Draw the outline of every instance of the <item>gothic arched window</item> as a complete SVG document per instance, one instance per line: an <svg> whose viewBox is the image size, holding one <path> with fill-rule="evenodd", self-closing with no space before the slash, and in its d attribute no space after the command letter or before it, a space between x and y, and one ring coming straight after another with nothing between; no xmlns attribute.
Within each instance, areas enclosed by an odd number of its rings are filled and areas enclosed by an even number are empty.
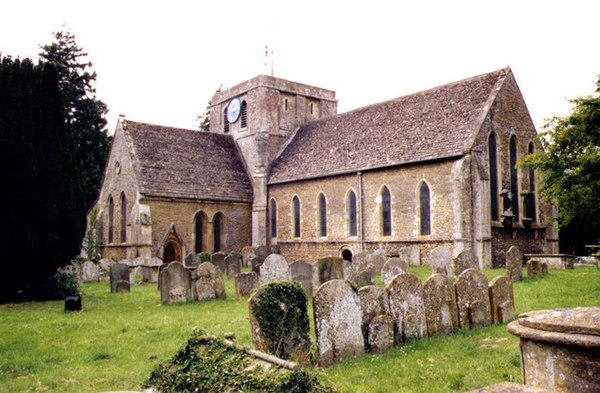
<svg viewBox="0 0 600 393"><path fill-rule="evenodd" d="M349 236L357 236L357 203L356 194L351 190L348 194L347 200L348 222Z"/></svg>
<svg viewBox="0 0 600 393"><path fill-rule="evenodd" d="M301 230L300 221L300 202L298 197L294 195L293 202L293 213L294 237L300 237L300 228Z"/></svg>
<svg viewBox="0 0 600 393"><path fill-rule="evenodd" d="M381 192L381 227L383 236L390 236L392 231L391 208L391 195L389 190L385 185Z"/></svg>
<svg viewBox="0 0 600 393"><path fill-rule="evenodd" d="M319 195L319 230L319 234L322 238L323 237L327 236L327 201L325 196L322 192Z"/></svg>
<svg viewBox="0 0 600 393"><path fill-rule="evenodd" d="M108 241L109 243L113 243L114 239L114 203L113 199L111 195L109 195L108 206Z"/></svg>
<svg viewBox="0 0 600 393"><path fill-rule="evenodd" d="M491 220L497 221L499 220L498 205L499 202L498 197L498 175L497 158L496 137L494 133L491 133L489 137L488 144L489 164L490 192Z"/></svg>
<svg viewBox="0 0 600 393"><path fill-rule="evenodd" d="M527 210L527 214L528 218L532 219L532 222L536 222L536 191L535 176L535 172L533 169L529 169L529 189L530 193L528 199ZM528 154L534 154L534 145L531 141L528 148Z"/></svg>
<svg viewBox="0 0 600 393"><path fill-rule="evenodd" d="M509 147L510 163L510 182L511 192L512 196L511 203L512 212L514 216L514 221L519 221L519 198L518 181L517 158L517 145L516 136L512 135L510 139Z"/></svg>
<svg viewBox="0 0 600 393"><path fill-rule="evenodd" d="M420 214L420 231L421 235L431 235L431 223L430 200L430 191L428 185L425 183L423 183L420 188L419 194Z"/></svg>
<svg viewBox="0 0 600 393"><path fill-rule="evenodd" d="M271 237L276 239L277 235L277 205L275 200L271 199L270 207L271 221L270 220L271 228Z"/></svg>
<svg viewBox="0 0 600 393"><path fill-rule="evenodd" d="M127 214L127 202L126 198L125 193L121 193L121 220L120 235L120 239L122 243L126 242L126 236Z"/></svg>
<svg viewBox="0 0 600 393"><path fill-rule="evenodd" d="M223 217L221 213L216 213L213 219L213 237L214 243L213 252L221 251L222 247L223 220Z"/></svg>
<svg viewBox="0 0 600 393"><path fill-rule="evenodd" d="M205 250L203 248L204 237L205 235L206 215L201 211L196 214L195 221L195 253L199 253Z"/></svg>

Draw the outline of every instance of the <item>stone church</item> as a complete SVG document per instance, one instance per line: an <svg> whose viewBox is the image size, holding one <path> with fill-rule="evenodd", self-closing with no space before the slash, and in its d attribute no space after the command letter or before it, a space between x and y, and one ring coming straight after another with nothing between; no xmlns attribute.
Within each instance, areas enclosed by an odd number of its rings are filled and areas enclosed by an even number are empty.
<svg viewBox="0 0 600 393"><path fill-rule="evenodd" d="M519 244L527 253L553 253L558 251L558 232L552 218L552 206L538 196L536 173L516 167L523 156L541 149L533 123L511 70L507 68L339 114L334 91L263 75L216 93L211 100L209 133L130 121L121 116L116 128L100 195L93 209L97 214L95 226L102 248L102 257L116 260L157 257L164 261L183 260L188 253L240 250L246 245L277 245L287 260L340 256L350 259L357 252L383 249L392 256L403 246L418 245L422 264L428 264L431 249L446 245L455 255L468 247L476 253L482 267L501 266L509 245Z"/></svg>

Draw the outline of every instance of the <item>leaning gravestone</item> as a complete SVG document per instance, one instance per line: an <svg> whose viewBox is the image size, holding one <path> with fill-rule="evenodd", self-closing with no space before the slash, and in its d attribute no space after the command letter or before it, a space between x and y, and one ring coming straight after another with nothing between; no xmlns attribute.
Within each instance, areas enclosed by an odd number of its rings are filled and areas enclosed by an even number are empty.
<svg viewBox="0 0 600 393"><path fill-rule="evenodd" d="M424 295L428 334L430 336L450 334L450 332L458 327L458 314L455 291L453 283L451 279L445 275L437 273L430 276L424 284Z"/></svg>
<svg viewBox="0 0 600 393"><path fill-rule="evenodd" d="M99 281L100 269L98 265L91 261L87 260L82 264L81 269L81 280L84 282L95 282Z"/></svg>
<svg viewBox="0 0 600 393"><path fill-rule="evenodd" d="M509 278L505 276L495 277L489 284L489 291L492 320L493 323L506 323L514 319L514 298L512 282Z"/></svg>
<svg viewBox="0 0 600 393"><path fill-rule="evenodd" d="M458 277L462 272L470 268L479 269L478 259L470 249L467 249L458 254L452 261L452 268L454 277Z"/></svg>
<svg viewBox="0 0 600 393"><path fill-rule="evenodd" d="M313 305L317 343L317 352L320 366L326 366L345 359L358 357L363 355L365 351L363 334L361 328L362 315L359 298L350 284L344 280L330 280L319 287L313 299Z"/></svg>
<svg viewBox="0 0 600 393"><path fill-rule="evenodd" d="M235 275L235 284L236 294L239 296L248 296L254 292L259 286L259 282L258 275L254 272L250 272L246 273L240 273Z"/></svg>
<svg viewBox="0 0 600 393"><path fill-rule="evenodd" d="M226 273L228 280L232 280L236 274L241 273L241 255L233 253L235 254L228 255L225 259Z"/></svg>
<svg viewBox="0 0 600 393"><path fill-rule="evenodd" d="M195 279L195 292L196 300L200 301L225 298L225 288L223 274L220 270L211 263L205 262L200 264L193 274L193 278Z"/></svg>
<svg viewBox="0 0 600 393"><path fill-rule="evenodd" d="M388 301L385 289L374 285L370 285L361 288L358 290L358 294L362 315L361 329L366 340L368 336L368 329L371 322L376 316L389 314L389 308Z"/></svg>
<svg viewBox="0 0 600 393"><path fill-rule="evenodd" d="M185 257L185 265L187 266L194 267L198 266L201 262L199 254L192 252Z"/></svg>
<svg viewBox="0 0 600 393"><path fill-rule="evenodd" d="M432 274L442 274L448 277L452 278L451 257L451 252L447 247L439 246L432 250L430 255L431 261L432 270Z"/></svg>
<svg viewBox="0 0 600 393"><path fill-rule="evenodd" d="M243 247L241 251L242 255L242 262L244 267L246 267L250 266L250 262L256 255L254 247L250 246L245 246L247 247Z"/></svg>
<svg viewBox="0 0 600 393"><path fill-rule="evenodd" d="M396 257L392 257L385 263L381 271L381 277L384 284L385 285L389 284L393 278L398 274L408 272L408 259L404 258Z"/></svg>
<svg viewBox="0 0 600 393"><path fill-rule="evenodd" d="M258 275L260 275L260 268L264 262L264 260L263 258L255 257L253 258L252 258L250 262L251 270L257 274Z"/></svg>
<svg viewBox="0 0 600 393"><path fill-rule="evenodd" d="M458 309L459 323L461 327L470 329L488 326L492 323L488 285L486 276L480 271L474 268L469 268L456 277L455 287Z"/></svg>
<svg viewBox="0 0 600 393"><path fill-rule="evenodd" d="M130 285L129 278L128 265L120 263L117 263L110 266L110 273L111 293L125 293L130 292Z"/></svg>
<svg viewBox="0 0 600 393"><path fill-rule="evenodd" d="M259 288L249 300L249 311L253 344L257 349L274 355L283 359L289 359L306 365L310 364L311 353L310 325L307 310L307 298L303 288L296 282L289 281L285 282L273 282Z"/></svg>
<svg viewBox="0 0 600 393"><path fill-rule="evenodd" d="M398 256L401 260L406 261L409 266L417 266L421 265L420 252L420 247L416 245L409 246L405 246L401 247L398 251L399 255Z"/></svg>
<svg viewBox="0 0 600 393"><path fill-rule="evenodd" d="M386 289L388 297L390 312L395 321L398 333L397 336L398 341L404 341L408 339L419 338L424 337L427 333L423 286L420 281L416 276L409 273L402 273L395 276L391 282L387 285Z"/></svg>
<svg viewBox="0 0 600 393"><path fill-rule="evenodd" d="M260 277L261 285L265 285L272 282L277 281L286 281L291 280L291 274L289 266L285 258L278 254L271 254L266 258L264 262L260 268Z"/></svg>
<svg viewBox="0 0 600 393"><path fill-rule="evenodd" d="M380 273L383 267L383 266L387 260L386 251L383 249L378 249L374 251L373 250L372 259L373 269L371 269L375 272Z"/></svg>
<svg viewBox="0 0 600 393"><path fill-rule="evenodd" d="M506 254L506 261L505 261L507 273L508 278L513 282L517 282L522 281L522 277L523 263L524 258L522 250L516 246L511 246L508 250Z"/></svg>
<svg viewBox="0 0 600 393"><path fill-rule="evenodd" d="M312 295L313 285L313 265L307 262L300 260L293 262L290 266L291 278L292 280L300 283L308 295Z"/></svg>
<svg viewBox="0 0 600 393"><path fill-rule="evenodd" d="M528 279L533 279L543 274L542 265L541 261L534 259L530 259L527 263L527 273Z"/></svg>
<svg viewBox="0 0 600 393"><path fill-rule="evenodd" d="M226 273L225 254L222 252L216 252L211 255L211 262L214 266L219 268L222 272Z"/></svg>
<svg viewBox="0 0 600 393"><path fill-rule="evenodd" d="M389 315L378 315L372 319L368 327L367 343L368 343L369 352L376 353L384 351L391 348L394 343L394 319Z"/></svg>
<svg viewBox="0 0 600 393"><path fill-rule="evenodd" d="M180 302L189 302L193 301L192 277L190 271L184 267L182 263L177 261L173 261L164 269L159 278L161 288L160 292L162 305L167 305Z"/></svg>
<svg viewBox="0 0 600 393"><path fill-rule="evenodd" d="M318 281L319 285L331 280L344 278L343 263L343 259L338 257L330 257L318 259L316 267L318 276Z"/></svg>

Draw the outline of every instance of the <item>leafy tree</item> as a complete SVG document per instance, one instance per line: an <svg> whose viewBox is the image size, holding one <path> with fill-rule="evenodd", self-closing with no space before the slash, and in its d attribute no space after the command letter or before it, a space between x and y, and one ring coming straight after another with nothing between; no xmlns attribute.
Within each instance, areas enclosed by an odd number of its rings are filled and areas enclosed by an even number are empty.
<svg viewBox="0 0 600 393"><path fill-rule="evenodd" d="M196 121L197 119L199 130L204 131L208 132L210 128L210 113L211 101L209 100L206 108L204 113L197 116Z"/></svg>
<svg viewBox="0 0 600 393"><path fill-rule="evenodd" d="M542 173L541 192L548 199L554 201L558 208L558 220L561 230L561 247L564 252L584 253L584 244L597 244L600 240L600 76L596 84L596 94L571 100L574 106L568 117L555 117L544 127L548 130L542 133L541 141L546 150L527 157L521 166L538 170Z"/></svg>

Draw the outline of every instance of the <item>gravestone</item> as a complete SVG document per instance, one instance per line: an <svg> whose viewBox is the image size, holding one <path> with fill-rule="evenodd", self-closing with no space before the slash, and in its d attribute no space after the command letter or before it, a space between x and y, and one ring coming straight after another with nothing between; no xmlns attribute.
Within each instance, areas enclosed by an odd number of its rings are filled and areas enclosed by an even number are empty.
<svg viewBox="0 0 600 393"><path fill-rule="evenodd" d="M95 282L99 281L100 269L98 265L91 261L87 260L82 264L81 269L81 280L84 282Z"/></svg>
<svg viewBox="0 0 600 393"><path fill-rule="evenodd" d="M255 255L258 257L263 259L263 260L269 255L269 251L267 247L263 245L259 246L255 249Z"/></svg>
<svg viewBox="0 0 600 393"><path fill-rule="evenodd" d="M258 275L254 272L250 272L246 273L240 273L235 275L235 284L236 294L239 296L248 296L252 294L259 286L259 282Z"/></svg>
<svg viewBox="0 0 600 393"><path fill-rule="evenodd" d="M200 264L193 274L193 278L195 279L195 296L198 301L217 299L225 298L225 288L223 274L219 268L215 267L212 263L206 262Z"/></svg>
<svg viewBox="0 0 600 393"><path fill-rule="evenodd" d="M342 262L342 266L343 274L344 279L351 282L354 282L356 277L357 272L355 269L356 265L349 261L344 259Z"/></svg>
<svg viewBox="0 0 600 393"><path fill-rule="evenodd" d="M541 265L541 274L544 275L548 274L548 264L546 262L542 262Z"/></svg>
<svg viewBox="0 0 600 393"><path fill-rule="evenodd" d="M73 295L71 296L66 296L65 299L64 308L64 312L78 312L82 311L82 297L79 295Z"/></svg>
<svg viewBox="0 0 600 393"><path fill-rule="evenodd" d="M216 252L211 255L211 261L210 261L214 266L219 268L222 272L226 273L225 255L223 252Z"/></svg>
<svg viewBox="0 0 600 393"><path fill-rule="evenodd" d="M524 258L522 250L516 246L511 246L506 253L506 259L505 261L507 273L508 278L513 282L518 282L522 281L522 277L523 263Z"/></svg>
<svg viewBox="0 0 600 393"><path fill-rule="evenodd" d="M242 262L244 267L246 267L250 266L250 262L252 258L256 257L255 248L251 246L245 246L247 247L243 247L241 251L242 255Z"/></svg>
<svg viewBox="0 0 600 393"><path fill-rule="evenodd" d="M260 275L260 268L264 262L264 260L263 258L255 257L251 259L250 264L252 271L256 273L258 275Z"/></svg>
<svg viewBox="0 0 600 393"><path fill-rule="evenodd" d="M374 284L374 280L373 273L372 271L367 269L368 270L363 270L357 273L355 277L355 283L358 288Z"/></svg>
<svg viewBox="0 0 600 393"><path fill-rule="evenodd" d="M280 247L278 244L273 244L275 245L271 245L270 249L270 253L275 254L281 254Z"/></svg>
<svg viewBox="0 0 600 393"><path fill-rule="evenodd" d="M493 323L506 323L514 319L514 313L515 309L514 304L514 298L512 282L507 276L503 276L499 277L495 277L488 285L489 292L492 320Z"/></svg>
<svg viewBox="0 0 600 393"><path fill-rule="evenodd" d="M429 277L424 284L424 295L427 326L429 336L442 335L446 335L458 327L458 313L454 285L451 279L445 275L437 273Z"/></svg>
<svg viewBox="0 0 600 393"><path fill-rule="evenodd" d="M420 251L420 247L416 245L409 246L405 246L401 247L398 251L399 255L398 256L402 261L406 261L409 266L420 266L421 264Z"/></svg>
<svg viewBox="0 0 600 393"><path fill-rule="evenodd" d="M232 280L236 274L241 273L241 256L238 254L231 254L226 257L224 263L225 261L227 279Z"/></svg>
<svg viewBox="0 0 600 393"><path fill-rule="evenodd" d="M126 293L130 292L130 285L129 278L128 265L120 263L117 263L110 266L110 275L111 293Z"/></svg>
<svg viewBox="0 0 600 393"><path fill-rule="evenodd" d="M289 266L285 258L278 254L270 254L264 261L264 262L260 268L260 277L261 285L265 285L272 282L277 281L286 281L291 280L291 274Z"/></svg>
<svg viewBox="0 0 600 393"><path fill-rule="evenodd" d="M139 275L141 276L142 282L143 283L154 283L158 281L158 268L154 266L140 266Z"/></svg>
<svg viewBox="0 0 600 393"><path fill-rule="evenodd" d="M198 266L201 262L199 254L192 252L185 257L185 265L187 266L194 267Z"/></svg>
<svg viewBox="0 0 600 393"><path fill-rule="evenodd" d="M467 249L458 254L455 258L452 259L452 269L455 278L459 275L464 271L471 268L479 269L478 259L470 249Z"/></svg>
<svg viewBox="0 0 600 393"><path fill-rule="evenodd" d="M173 261L167 265L167 266L162 272L159 279L161 288L160 292L161 298L161 304L166 305L181 302L189 302L193 301L192 275L188 269L186 269L182 263L177 261Z"/></svg>
<svg viewBox="0 0 600 393"><path fill-rule="evenodd" d="M386 287L388 297L390 312L396 323L397 333L396 337L398 341L404 341L410 339L424 337L427 333L423 286L417 277L409 273L402 273L395 276L391 282Z"/></svg>
<svg viewBox="0 0 600 393"><path fill-rule="evenodd" d="M442 274L450 278L452 277L451 251L447 247L439 246L432 250L430 257L431 258L432 274Z"/></svg>
<svg viewBox="0 0 600 393"><path fill-rule="evenodd" d="M528 279L533 279L543 274L542 267L542 262L538 260L534 259L530 259L527 263L527 273Z"/></svg>
<svg viewBox="0 0 600 393"><path fill-rule="evenodd" d="M394 344L394 319L389 315L378 315L372 319L368 327L368 334L367 338L369 353L378 353L392 348Z"/></svg>
<svg viewBox="0 0 600 393"><path fill-rule="evenodd" d="M387 296L385 289L374 285L370 285L360 288L358 291L358 296L362 314L361 329L366 342L368 338L368 329L371 322L376 316L389 314L389 308Z"/></svg>
<svg viewBox="0 0 600 393"><path fill-rule="evenodd" d="M327 258L322 258L317 260L316 268L318 276L318 281L319 285L320 285L330 280L339 279L344 279L343 262L342 258L336 257L329 257Z"/></svg>
<svg viewBox="0 0 600 393"><path fill-rule="evenodd" d="M318 361L321 366L327 366L345 359L359 357L365 353L364 340L361 327L362 315L359 298L350 284L344 280L330 280L319 287L313 299L313 307L315 319L315 325L317 344Z"/></svg>
<svg viewBox="0 0 600 393"><path fill-rule="evenodd" d="M370 269L377 273L380 273L383 267L383 266L387 260L386 251L383 249L376 249L372 254L372 263L373 267L374 268Z"/></svg>
<svg viewBox="0 0 600 393"><path fill-rule="evenodd" d="M313 265L305 261L299 260L294 262L290 266L291 278L292 280L300 283L308 295L312 295L313 287Z"/></svg>
<svg viewBox="0 0 600 393"><path fill-rule="evenodd" d="M404 257L405 258L396 257L392 257L385 263L381 271L381 278L385 286L390 283L393 278L398 274L408 272L408 259Z"/></svg>
<svg viewBox="0 0 600 393"><path fill-rule="evenodd" d="M253 345L259 350L272 354L283 359L289 359L306 365L310 364L311 353L310 325L307 310L307 298L303 288L296 282L289 281L285 282L273 282L259 288L249 300L249 311Z"/></svg>
<svg viewBox="0 0 600 393"><path fill-rule="evenodd" d="M353 256L352 261L353 268L356 273L363 270L374 270L373 263L373 255L368 252L364 251L358 253Z"/></svg>
<svg viewBox="0 0 600 393"><path fill-rule="evenodd" d="M110 280L110 269L114 262L113 260L105 258L104 258L100 260L98 264L100 269L99 277L100 281L106 280Z"/></svg>
<svg viewBox="0 0 600 393"><path fill-rule="evenodd" d="M455 284L459 321L460 327L470 329L488 326L492 323L488 285L486 276L480 271L474 268L469 268L461 273L456 279Z"/></svg>

